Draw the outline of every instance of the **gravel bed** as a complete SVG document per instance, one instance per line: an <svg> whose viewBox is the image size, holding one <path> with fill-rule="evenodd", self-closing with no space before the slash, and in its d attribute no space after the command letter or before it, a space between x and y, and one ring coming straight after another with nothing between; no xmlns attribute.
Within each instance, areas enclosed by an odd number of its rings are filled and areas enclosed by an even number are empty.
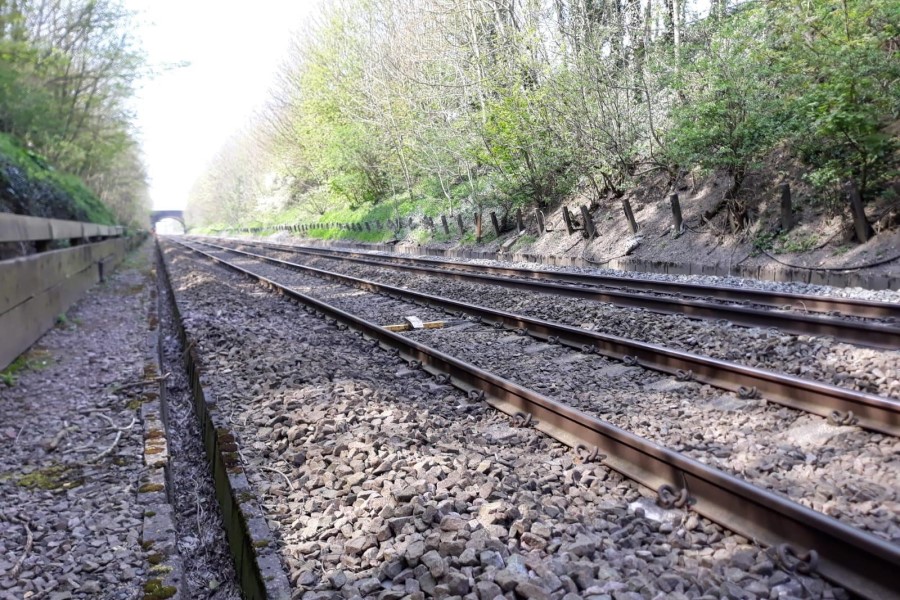
<svg viewBox="0 0 900 600"><path fill-rule="evenodd" d="M707 275L679 275L626 271L597 267L578 267L549 265L540 263L459 258L425 255L410 255L395 253L363 250L354 248L353 252L362 252L378 256L402 257L406 256L427 258L444 262L452 262L501 267L515 267L552 272L563 272L616 277L630 279L711 285L798 294L807 294L841 298L850 298L883 302L900 303L900 290L871 290L859 287L836 287L798 282L777 282L735 277L727 277ZM273 236L274 239L260 237L257 241L267 242L271 241L302 246L302 240L284 239L284 236ZM248 240L239 238L224 238L232 241L243 242Z"/></svg>
<svg viewBox="0 0 900 600"><path fill-rule="evenodd" d="M742 400L734 394L694 382L678 382L673 377L555 345L469 322L445 328L410 332L411 337L642 436L745 479L879 537L900 544L900 440L854 427L835 427L820 417L761 400ZM383 297L249 258L220 251L209 252L349 312L375 322L385 322ZM395 314L414 314L426 310L404 301L389 300ZM438 320L431 314L422 320Z"/></svg>
<svg viewBox="0 0 900 600"><path fill-rule="evenodd" d="M163 352L162 371L169 374L166 380L166 394L168 409L168 435L178 549L184 564L186 599L240 600L241 596L223 526L223 521L217 499L197 419L193 410L192 398L182 359L183 354L165 286L159 284L161 334L163 338Z"/></svg>
<svg viewBox="0 0 900 600"><path fill-rule="evenodd" d="M771 329L741 327L705 320L691 320L678 315L661 315L642 310L585 300L538 293L526 293L492 286L447 280L437 276L417 275L394 270L257 248L248 248L257 253L358 277L374 279L387 284L485 306L696 353L754 367L767 369L852 389L900 399L900 352L865 348L835 341L831 338L789 334Z"/></svg>
<svg viewBox="0 0 900 600"><path fill-rule="evenodd" d="M145 574L145 560L140 538L144 511L137 498L143 467L143 433L138 413L140 388L134 387L116 392L116 387L142 380L149 292L149 243L130 257L106 283L95 286L24 357L29 366L18 373L12 387L0 382L0 549L0 599L41 598L64 600L71 598L139 599Z"/></svg>
<svg viewBox="0 0 900 600"><path fill-rule="evenodd" d="M782 571L765 551L693 514L658 510L642 490L597 463L575 464L566 448L530 428L514 428L506 417L425 375L350 333L333 327L242 277L166 244L173 285L222 410L232 417L248 478L259 491L298 598L376 597L384 599L439 597L561 599L846 597L821 580Z"/></svg>

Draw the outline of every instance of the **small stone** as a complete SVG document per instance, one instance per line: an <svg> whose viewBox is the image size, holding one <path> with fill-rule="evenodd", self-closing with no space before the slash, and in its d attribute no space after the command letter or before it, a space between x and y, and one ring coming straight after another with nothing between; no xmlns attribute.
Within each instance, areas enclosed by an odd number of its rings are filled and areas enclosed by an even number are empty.
<svg viewBox="0 0 900 600"><path fill-rule="evenodd" d="M433 595L436 587L436 581L428 569L425 565L419 565L415 571L415 577L419 584L422 591L426 594Z"/></svg>
<svg viewBox="0 0 900 600"><path fill-rule="evenodd" d="M770 587L774 587L789 581L791 576L782 571L776 571L768 578L768 583Z"/></svg>
<svg viewBox="0 0 900 600"><path fill-rule="evenodd" d="M501 569L505 567L505 564L503 559L498 552L491 550L485 550L480 553L479 558L480 563L484 567L492 566Z"/></svg>
<svg viewBox="0 0 900 600"><path fill-rule="evenodd" d="M476 590L479 600L492 600L503 593L500 587L495 583L491 581L479 581L476 585Z"/></svg>
<svg viewBox="0 0 900 600"><path fill-rule="evenodd" d="M550 598L549 594L539 586L532 583L523 581L517 584L515 588L516 593L529 600L549 600Z"/></svg>
<svg viewBox="0 0 900 600"><path fill-rule="evenodd" d="M354 555L360 554L366 550L377 545L377 541L374 535L364 535L353 538L345 543L344 550L347 554Z"/></svg>
<svg viewBox="0 0 900 600"><path fill-rule="evenodd" d="M317 584L319 580L318 576L315 572L311 571L304 571L298 576L296 584L303 587L311 587Z"/></svg>
<svg viewBox="0 0 900 600"><path fill-rule="evenodd" d="M440 526L443 531L460 531L467 528L467 521L458 516L448 515L441 520Z"/></svg>
<svg viewBox="0 0 900 600"><path fill-rule="evenodd" d="M526 532L521 536L520 540L525 549L530 550L539 550L545 548L548 543L547 539L530 532Z"/></svg>
<svg viewBox="0 0 900 600"><path fill-rule="evenodd" d="M418 495L414 487L409 486L397 491L393 492L394 497L398 502L405 503L410 501Z"/></svg>
<svg viewBox="0 0 900 600"><path fill-rule="evenodd" d="M522 576L517 573L514 573L507 569L501 569L495 574L495 583L500 586L504 592L515 590Z"/></svg>
<svg viewBox="0 0 900 600"><path fill-rule="evenodd" d="M439 578L444 574L446 567L444 560L437 551L432 550L422 556L421 561L429 570L431 574L435 579Z"/></svg>
<svg viewBox="0 0 900 600"><path fill-rule="evenodd" d="M747 550L742 550L732 553L731 561L735 568L745 571L749 571L754 565L756 556L754 552Z"/></svg>
<svg viewBox="0 0 900 600"><path fill-rule="evenodd" d="M416 540L408 545L406 549L405 556L407 561L410 566L417 564L425 552L425 545L423 540Z"/></svg>
<svg viewBox="0 0 900 600"><path fill-rule="evenodd" d="M767 577L773 574L775 569L774 565L771 561L767 560L762 561L757 563L750 568L750 572L758 575Z"/></svg>
<svg viewBox="0 0 900 600"><path fill-rule="evenodd" d="M387 562L382 566L381 573L384 578L393 580L402 573L404 569L404 563L400 560L392 560Z"/></svg>
<svg viewBox="0 0 900 600"><path fill-rule="evenodd" d="M578 534L575 541L563 544L560 551L568 552L579 557L589 557L597 550L597 542L593 539L583 534Z"/></svg>
<svg viewBox="0 0 900 600"><path fill-rule="evenodd" d="M540 522L536 522L531 525L530 532L533 534L542 538L549 540L552 534L551 528L547 525Z"/></svg>
<svg viewBox="0 0 900 600"><path fill-rule="evenodd" d="M79 588L79 591L91 594L98 594L101 590L100 584L97 581L91 580L84 582Z"/></svg>
<svg viewBox="0 0 900 600"><path fill-rule="evenodd" d="M656 581L657 584L662 591L669 593L675 591L678 587L678 586L683 584L682 578L676 574L672 573L663 573Z"/></svg>
<svg viewBox="0 0 900 600"><path fill-rule="evenodd" d="M361 594L366 595L374 593L377 590L381 588L381 583L376 577L369 577L357 581L356 586Z"/></svg>
<svg viewBox="0 0 900 600"><path fill-rule="evenodd" d="M451 594L457 596L463 596L469 592L470 587L468 577L458 572L451 572L446 579L446 584L450 593Z"/></svg>
<svg viewBox="0 0 900 600"><path fill-rule="evenodd" d="M347 582L348 578L346 574L343 570L338 569L330 574L328 579L333 588L339 589L343 587Z"/></svg>
<svg viewBox="0 0 900 600"><path fill-rule="evenodd" d="M479 564L478 556L473 548L467 548L458 556L458 561L461 566L474 566Z"/></svg>
<svg viewBox="0 0 900 600"><path fill-rule="evenodd" d="M413 517L409 516L403 517L395 517L388 520L388 524L391 530L395 536L400 534L404 527L409 523L413 522Z"/></svg>

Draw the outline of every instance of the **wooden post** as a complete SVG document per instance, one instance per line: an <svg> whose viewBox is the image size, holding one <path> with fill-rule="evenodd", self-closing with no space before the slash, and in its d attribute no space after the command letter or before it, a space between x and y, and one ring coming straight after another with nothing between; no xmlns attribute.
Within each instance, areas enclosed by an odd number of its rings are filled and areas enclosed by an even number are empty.
<svg viewBox="0 0 900 600"><path fill-rule="evenodd" d="M785 232L789 231L793 226L792 201L790 187L789 183L783 183L780 185L781 207L781 229Z"/></svg>
<svg viewBox="0 0 900 600"><path fill-rule="evenodd" d="M491 210L490 216L493 228L497 237L499 237L501 233L500 226L495 212Z"/></svg>
<svg viewBox="0 0 900 600"><path fill-rule="evenodd" d="M678 193L674 193L669 195L669 199L673 216L675 235L676 237L683 233L684 228L682 215Z"/></svg>
<svg viewBox="0 0 900 600"><path fill-rule="evenodd" d="M596 229L593 220L587 207L583 205L580 208L584 224L583 233L585 238L589 240L594 238L596 235Z"/></svg>
<svg viewBox="0 0 900 600"><path fill-rule="evenodd" d="M517 232L520 233L525 229L523 221L523 217L521 208L517 208L516 212L516 216Z"/></svg>
<svg viewBox="0 0 900 600"><path fill-rule="evenodd" d="M638 225L636 221L631 207L630 202L626 197L622 199L623 208L631 229L633 233L638 233Z"/></svg>
<svg viewBox="0 0 900 600"><path fill-rule="evenodd" d="M482 224L481 213L475 212L474 216L476 231L476 243L480 243L482 236Z"/></svg>
<svg viewBox="0 0 900 600"><path fill-rule="evenodd" d="M465 231L464 226L462 215L460 212L457 216L457 219L460 232L460 235L464 234Z"/></svg>
<svg viewBox="0 0 900 600"><path fill-rule="evenodd" d="M861 197L855 182L851 180L847 184L847 192L850 203L856 236L859 242L864 243L868 241L873 235L873 230L866 217Z"/></svg>
<svg viewBox="0 0 900 600"><path fill-rule="evenodd" d="M446 216L445 215L441 215L441 220L442 224L445 234L449 235L450 231L449 232L449 227Z"/></svg>
<svg viewBox="0 0 900 600"><path fill-rule="evenodd" d="M563 206L562 209L564 222L567 229L569 235L572 235L575 231L572 221L572 219L567 207Z"/></svg>
<svg viewBox="0 0 900 600"><path fill-rule="evenodd" d="M535 215L538 223L539 235L545 234L545 224L543 214L539 209L535 209Z"/></svg>

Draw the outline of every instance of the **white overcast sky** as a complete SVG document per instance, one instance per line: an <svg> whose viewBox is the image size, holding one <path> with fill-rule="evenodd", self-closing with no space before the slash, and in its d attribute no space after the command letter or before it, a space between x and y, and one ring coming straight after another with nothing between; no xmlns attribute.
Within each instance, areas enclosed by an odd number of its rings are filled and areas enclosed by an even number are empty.
<svg viewBox="0 0 900 600"><path fill-rule="evenodd" d="M290 37L314 12L319 0L257 0L251 3L228 0L125 0L127 5L138 13L139 33L152 65L188 62L189 66L164 72L142 83L135 106L145 161L149 171L151 197L154 209L182 209L192 185L228 137L241 128L264 102L277 70L287 53Z"/></svg>

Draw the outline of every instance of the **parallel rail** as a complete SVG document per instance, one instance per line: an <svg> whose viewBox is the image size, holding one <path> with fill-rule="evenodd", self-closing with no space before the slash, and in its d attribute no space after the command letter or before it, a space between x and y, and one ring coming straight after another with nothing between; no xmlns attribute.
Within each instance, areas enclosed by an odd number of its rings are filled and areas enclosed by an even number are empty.
<svg viewBox="0 0 900 600"><path fill-rule="evenodd" d="M507 414L527 413L537 420L536 428L570 446L582 445L609 454L602 459L607 466L654 490L665 484L686 491L691 499L691 508L700 514L752 540L784 550L789 544L791 555L813 550L818 554L817 571L824 577L860 596L873 599L900 598L896 583L896 571L900 566L900 548L777 495L618 428L430 347L400 335L201 250L179 242L185 248L274 289L312 310L345 324L385 347L397 349L403 357L419 364L429 373L447 375L457 388L482 394L488 403Z"/></svg>
<svg viewBox="0 0 900 600"><path fill-rule="evenodd" d="M886 349L900 349L900 326L849 320L814 314L739 306L707 301L701 299L661 296L595 287L614 285L623 288L658 293L712 297L730 302L749 303L779 308L789 304L807 310L839 312L843 315L860 318L900 319L900 306L889 303L761 291L736 288L564 273L484 266L416 258L377 257L341 250L328 250L279 244L233 240L239 243L259 246L306 255L345 260L362 264L403 270L464 281L469 281L534 292L581 298L665 314L682 314L688 317L714 320L725 319L733 323L753 327L774 327L791 333L833 337L838 340L858 345ZM552 279L572 282L568 284L540 281Z"/></svg>
<svg viewBox="0 0 900 600"><path fill-rule="evenodd" d="M750 397L759 395L770 401L825 417L853 414L861 427L900 437L900 402L877 396L783 374L655 345L457 301L329 271L208 242L199 242L205 246L256 259L355 287L474 316L487 323L498 324L513 330L522 330L535 337L594 352L618 360L628 357L644 367L684 378L689 378Z"/></svg>

